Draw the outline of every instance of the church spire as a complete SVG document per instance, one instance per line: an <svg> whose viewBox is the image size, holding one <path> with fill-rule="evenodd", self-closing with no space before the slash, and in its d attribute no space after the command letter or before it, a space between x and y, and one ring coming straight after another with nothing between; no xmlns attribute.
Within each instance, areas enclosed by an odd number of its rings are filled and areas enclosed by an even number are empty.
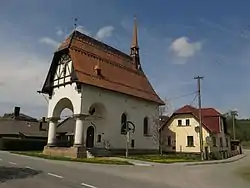
<svg viewBox="0 0 250 188"><path fill-rule="evenodd" d="M136 17L134 17L134 21L133 34L132 43L130 55L133 59L133 63L135 64L136 68L136 69L141 70L140 60L139 53L138 37L138 34L137 21Z"/></svg>
<svg viewBox="0 0 250 188"><path fill-rule="evenodd" d="M134 17L134 21L133 34L132 44L131 48L139 48L138 41L138 34L137 21L136 17Z"/></svg>

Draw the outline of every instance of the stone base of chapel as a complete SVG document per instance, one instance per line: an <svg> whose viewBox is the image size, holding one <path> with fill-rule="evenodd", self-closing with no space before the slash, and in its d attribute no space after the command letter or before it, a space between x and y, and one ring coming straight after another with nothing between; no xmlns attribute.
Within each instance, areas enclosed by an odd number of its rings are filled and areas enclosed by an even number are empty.
<svg viewBox="0 0 250 188"><path fill-rule="evenodd" d="M85 158L87 157L86 148L84 147L75 147L77 146L69 147L57 147L45 146L43 152L43 154L51 156L62 157L79 158Z"/></svg>

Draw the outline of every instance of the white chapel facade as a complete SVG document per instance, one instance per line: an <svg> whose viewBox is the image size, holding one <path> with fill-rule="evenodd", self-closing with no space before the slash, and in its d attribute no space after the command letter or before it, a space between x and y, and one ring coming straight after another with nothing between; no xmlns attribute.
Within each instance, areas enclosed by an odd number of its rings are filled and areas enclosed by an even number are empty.
<svg viewBox="0 0 250 188"><path fill-rule="evenodd" d="M158 106L164 104L152 87L143 71L140 63L138 42L137 35L137 24L135 23L134 27L132 47L130 56L75 30L61 45L54 55L48 74L41 92L45 94L49 95L48 116L49 123L48 142L45 150L50 154L57 153L60 149L57 145L56 135L58 122L61 112L66 108L72 110L75 119L74 140L74 145L69 150L65 149L65 154L74 152L79 153L81 147L83 152L87 148L96 148L112 150L121 150L126 148L126 137L124 132L127 128L131 130L129 145L129 149L140 150L158 150L158 143L153 139L155 119L158 119ZM76 157L83 156L77 154Z"/></svg>

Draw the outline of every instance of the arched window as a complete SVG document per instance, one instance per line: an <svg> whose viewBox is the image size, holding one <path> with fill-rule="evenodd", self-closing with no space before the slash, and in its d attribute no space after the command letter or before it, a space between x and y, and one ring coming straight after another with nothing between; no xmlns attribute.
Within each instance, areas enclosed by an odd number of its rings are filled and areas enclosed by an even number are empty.
<svg viewBox="0 0 250 188"><path fill-rule="evenodd" d="M101 141L101 134L98 134L97 138L97 142L100 143Z"/></svg>
<svg viewBox="0 0 250 188"><path fill-rule="evenodd" d="M149 118L145 117L143 123L143 130L144 136L148 136L149 135L148 132L149 134L148 130L149 132L148 127L148 119Z"/></svg>
<svg viewBox="0 0 250 188"><path fill-rule="evenodd" d="M121 134L126 134L126 127L127 117L125 113L124 112L121 116Z"/></svg>

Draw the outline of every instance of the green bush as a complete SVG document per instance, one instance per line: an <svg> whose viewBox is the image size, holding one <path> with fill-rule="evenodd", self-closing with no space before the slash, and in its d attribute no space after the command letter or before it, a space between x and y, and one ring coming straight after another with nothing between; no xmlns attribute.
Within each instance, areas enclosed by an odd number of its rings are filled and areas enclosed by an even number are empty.
<svg viewBox="0 0 250 188"><path fill-rule="evenodd" d="M130 159L140 160L153 162L164 163L184 162L188 162L199 161L200 159L200 155L189 153L171 153L173 154L156 155L139 155L129 156Z"/></svg>
<svg viewBox="0 0 250 188"><path fill-rule="evenodd" d="M3 138L1 139L2 145L2 150L20 151L34 151L43 150L43 149L46 144L46 140L35 139L31 139L23 138L25 139L15 138Z"/></svg>
<svg viewBox="0 0 250 188"><path fill-rule="evenodd" d="M210 160L218 160L222 159L222 156L220 152L210 152L209 157Z"/></svg>

